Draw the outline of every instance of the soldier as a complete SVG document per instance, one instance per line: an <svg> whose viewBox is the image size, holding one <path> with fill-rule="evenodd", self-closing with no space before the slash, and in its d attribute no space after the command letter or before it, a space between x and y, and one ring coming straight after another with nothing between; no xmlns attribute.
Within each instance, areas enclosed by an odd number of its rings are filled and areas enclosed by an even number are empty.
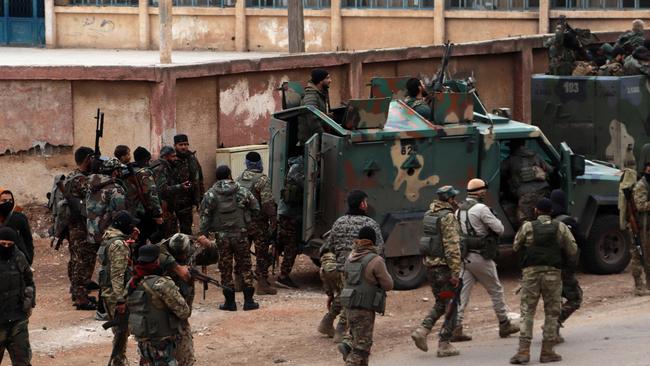
<svg viewBox="0 0 650 366"><path fill-rule="evenodd" d="M552 169L539 155L525 146L525 140L521 139L515 139L510 141L510 155L501 165L502 182L507 182L513 196L517 198L518 202L517 209L517 217L521 225L525 221L530 221L535 219L533 210L536 202L540 199L547 196L549 192L548 175L551 173Z"/></svg>
<svg viewBox="0 0 650 366"><path fill-rule="evenodd" d="M163 223L161 204L158 195L158 190L156 186L153 173L149 167L151 155L145 148L138 146L134 152L135 163L130 165L129 169L130 173L124 180L126 184L127 200L127 206L132 216L138 218L140 222L138 227L140 234L138 241L141 246L145 244L150 237L153 242L158 242L163 238L158 231L158 226Z"/></svg>
<svg viewBox="0 0 650 366"><path fill-rule="evenodd" d="M566 43L565 24L558 24L556 27L554 36L545 41L545 45L549 50L549 75L571 75L574 68L574 65L576 58L574 51L567 47Z"/></svg>
<svg viewBox="0 0 650 366"><path fill-rule="evenodd" d="M563 343L564 339L559 332L564 322L582 305L583 292L576 277L576 273L579 259L579 249L575 256L571 257L563 256L562 279L562 298L567 299L562 304L561 311L558 320L558 326L557 343ZM568 214L567 209L568 208L566 194L561 189L556 189L551 192L550 199L553 207L551 216L553 220L559 221L565 224L569 228L577 243L584 242L579 235L578 222L576 218Z"/></svg>
<svg viewBox="0 0 650 366"><path fill-rule="evenodd" d="M257 283L256 292L261 295L268 294L273 295L277 294L277 289L272 286L268 280L268 270L272 263L272 256L270 250L270 242L274 233L277 228L277 206L273 198L270 180L267 175L263 174L263 164L260 155L256 152L249 152L245 158L246 169L236 181L239 185L251 191L260 204L261 210L258 214L253 215L251 224L248 228L248 232L249 240L254 242L255 247L256 265L255 272L257 279Z"/></svg>
<svg viewBox="0 0 650 366"><path fill-rule="evenodd" d="M132 246L139 232L135 229L138 221L127 211L123 210L115 213L111 226L104 232L102 243L97 253L101 268L99 274L99 283L101 287L102 300L109 320L113 320L118 317L126 315L126 307L127 283L130 276ZM115 366L129 365L126 356L127 339L130 335L126 326L114 326L112 330L114 334L113 343L113 349L110 365Z"/></svg>
<svg viewBox="0 0 650 366"><path fill-rule="evenodd" d="M499 280L496 264L494 260L498 254L499 236L503 234L504 226L487 205L483 203L487 194L487 184L482 179L471 179L467 185L467 199L460 204L455 216L460 223L461 233L461 239L464 243L463 247L467 249L467 260L464 266L460 306L458 312L458 322L452 336L452 341L470 341L471 337L463 334L462 322L464 317L464 312L467 306L473 286L477 282L483 286L490 296L496 316L499 322L499 335L502 339L520 331L519 327L511 323L507 314L509 310L506 304L502 285Z"/></svg>
<svg viewBox="0 0 650 366"><path fill-rule="evenodd" d="M29 318L35 305L35 286L32 271L26 257L20 250L16 250L15 244L18 240L18 235L12 228L4 226L0 228L0 277L2 281L0 289L0 365L6 349L10 357L13 366L26 366L30 365L32 354L29 340L28 325Z"/></svg>
<svg viewBox="0 0 650 366"><path fill-rule="evenodd" d="M633 190L633 196L635 205L638 212L638 223L640 228L644 255L645 258L640 258L642 267L645 269L646 283L647 289L650 289L650 275L647 269L649 268L648 255L650 247L650 229L647 224L650 219L650 189L649 185L650 179L650 163L645 163L643 176L635 183ZM645 292L638 291L641 295L645 295Z"/></svg>
<svg viewBox="0 0 650 366"><path fill-rule="evenodd" d="M561 356L555 353L553 348L556 343L558 320L561 310L561 295L562 287L561 278L562 256L572 257L577 254L577 247L573 236L567 226L561 222L551 219L552 204L549 199L543 198L536 204L535 213L538 217L535 221L526 222L521 226L514 239L513 250L520 254L520 265L522 269L521 294L521 328L518 351L510 360L511 364L529 363L534 317L540 296L543 298L545 320L543 328L543 338L540 359L541 363L561 361Z"/></svg>
<svg viewBox="0 0 650 366"><path fill-rule="evenodd" d="M422 81L416 78L411 78L406 82L407 94L408 94L404 101L408 106L414 110L423 117L428 120L432 120L432 113L431 108L425 100L426 93L424 85Z"/></svg>
<svg viewBox="0 0 650 366"><path fill-rule="evenodd" d="M632 30L626 32L620 35L616 43L616 46L624 48L628 53L632 53L637 47L643 46L645 40L644 29L644 23L641 19L637 19L632 22Z"/></svg>
<svg viewBox="0 0 650 366"><path fill-rule="evenodd" d="M238 273L242 274L244 301L243 307L244 311L258 309L260 305L255 302L253 297L255 290L253 286L253 278L247 228L250 223L251 214L255 214L260 210L258 202L254 195L248 190L232 180L230 168L223 165L217 168L216 173L217 182L207 191L200 205L200 241L205 241L211 233L215 234L219 251L219 267L222 282L225 287L233 288L233 259ZM236 311L235 293L228 289L223 289L225 303L219 306L219 310Z"/></svg>
<svg viewBox="0 0 650 366"><path fill-rule="evenodd" d="M125 145L117 145L114 151L114 157L118 159L122 164L127 165L131 162L131 152L129 147Z"/></svg>
<svg viewBox="0 0 650 366"><path fill-rule="evenodd" d="M440 337L437 354L438 357L446 357L458 355L459 351L452 346L450 342L452 336L454 319L447 319L446 309L450 306L460 283L461 260L460 239L460 229L459 224L454 214L454 210L457 206L455 198L459 191L450 186L443 186L436 191L438 198L434 199L424 217L424 239L428 239L428 249L425 254L424 263L427 268L428 278L435 300L435 305L424 319L419 327L411 333L411 337L419 349L428 352L427 337L437 320L445 314L445 321L440 332ZM450 311L451 316L456 316L455 311Z"/></svg>
<svg viewBox="0 0 650 366"><path fill-rule="evenodd" d="M96 304L91 301L87 287L91 282L96 260L96 247L87 243L86 215L84 202L86 195L86 186L91 167L91 160L94 153L93 148L82 146L75 151L75 161L78 168L68 174L64 183L65 196L70 210L69 225L68 223L70 260L68 264L68 275L70 280L74 304L77 310L96 310Z"/></svg>
<svg viewBox="0 0 650 366"><path fill-rule="evenodd" d="M615 47L611 52L611 59L607 61L607 63L599 68L598 75L601 76L623 76L624 74L623 64L625 59L625 52L623 48L619 47Z"/></svg>
<svg viewBox="0 0 650 366"><path fill-rule="evenodd" d="M30 266L32 265L34 257L34 247L31 229L29 223L28 217L16 209L15 200L13 194L10 190L0 190L0 227L5 226L12 228L18 235L15 245L25 256Z"/></svg>
<svg viewBox="0 0 650 366"><path fill-rule="evenodd" d="M191 310L181 294L178 288L170 278L157 274L161 271L159 261L160 249L157 245L148 244L141 247L138 252L137 262L134 268L134 275L130 282L127 301L129 310L129 328L137 340L140 357L140 365L152 366L177 365L175 357L176 341L179 334L180 323L189 318Z"/></svg>
<svg viewBox="0 0 650 366"><path fill-rule="evenodd" d="M195 155L197 153L189 151L189 141L187 135L183 134L179 134L174 137L174 146L177 158L173 163L174 174L177 182L182 182L184 186L190 185L189 187L175 195L174 204L175 214L178 220L181 232L190 235L192 234L192 222L193 218L192 211L193 206L198 207L203 196L204 190L202 169Z"/></svg>
<svg viewBox="0 0 650 366"><path fill-rule="evenodd" d="M376 233L376 228L364 225L359 232L358 238L354 243L354 248L345 262L345 285L346 295L342 296L341 300L348 316L351 339L351 347L344 344L339 348L342 352L346 366L364 366L369 364L369 357L373 339L375 313L384 314L385 309L386 291L393 290L393 280L387 270L385 262L379 253L379 248L375 245Z"/></svg>
<svg viewBox="0 0 650 366"><path fill-rule="evenodd" d="M298 254L298 244L300 240L299 234L302 228L303 189L304 185L304 168L302 156L296 156L288 159L289 168L281 194L280 201L278 207L278 232L276 252L283 251L283 259L281 265L281 273L276 282L292 288L299 288L289 277Z"/></svg>
<svg viewBox="0 0 650 366"><path fill-rule="evenodd" d="M176 217L174 213L174 197L185 192L191 188L191 184L189 181L181 182L177 182L174 175L173 164L177 159L175 149L170 146L165 146L161 149L159 159L151 163L150 168L153 173L156 186L158 191L163 217L163 224L159 228L162 237L167 238L178 232L178 225Z"/></svg>
<svg viewBox="0 0 650 366"><path fill-rule="evenodd" d="M576 61L575 66L573 70L571 75L574 76L592 76L596 75L596 72L597 68L592 62L586 61Z"/></svg>
<svg viewBox="0 0 650 366"><path fill-rule="evenodd" d="M301 106L312 106L324 113L330 115L329 94L329 88L332 80L330 74L326 70L320 69L315 69L311 71L311 79L305 88L305 93L301 101ZM322 134L323 130L318 118L310 114L301 118L298 127L298 136L299 144L304 144L314 133Z"/></svg>
<svg viewBox="0 0 650 366"><path fill-rule="evenodd" d="M643 75L650 76L650 50L643 46L640 46L634 50L632 54L626 57L623 66L625 75Z"/></svg>
<svg viewBox="0 0 650 366"><path fill-rule="evenodd" d="M102 163L99 174L92 174L88 177L88 181L86 189L86 211L88 238L88 244L95 247L95 254L101 243L105 231L111 224L113 214L126 209L126 194L125 189L119 179L122 174L122 170L127 168L121 163L116 158L112 158Z"/></svg>
<svg viewBox="0 0 650 366"><path fill-rule="evenodd" d="M347 328L347 322L346 317L341 307L340 292L343 287L343 280L342 275L345 263L353 248L354 243L363 227L372 227L375 231L376 237L373 241L382 253L384 242L379 225L375 220L367 216L368 206L367 194L359 190L353 190L347 195L348 212L335 221L328 237L320 250L325 263L320 272L327 272L328 263L327 254L332 252L335 257L338 276L332 276L334 281L327 281L323 286L330 289L332 300L327 313L325 314L318 327L318 332L334 337L334 343L340 343ZM333 321L340 315L336 329L333 328Z"/></svg>
<svg viewBox="0 0 650 366"><path fill-rule="evenodd" d="M178 273L181 268L198 264L205 265L214 263L214 259L218 257L218 249L215 243L210 241L197 241L198 247L187 234L177 233L161 244L160 264L164 274L172 279L191 310L195 293L195 286L194 281L190 278L184 278ZM177 340L175 356L177 362L179 366L192 366L195 362L193 343L192 330L188 319L180 320L179 336Z"/></svg>

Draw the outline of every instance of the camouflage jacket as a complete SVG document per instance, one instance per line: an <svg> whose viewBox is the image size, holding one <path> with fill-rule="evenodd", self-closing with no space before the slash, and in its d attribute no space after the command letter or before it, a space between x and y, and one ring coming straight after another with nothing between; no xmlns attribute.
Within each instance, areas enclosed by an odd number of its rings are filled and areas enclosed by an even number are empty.
<svg viewBox="0 0 650 366"><path fill-rule="evenodd" d="M167 307L170 311L176 315L181 321L189 318L191 311L189 306L181 294L178 288L172 279L166 276L149 275L144 277L142 281L146 281L152 277L157 277L151 289Z"/></svg>
<svg viewBox="0 0 650 366"><path fill-rule="evenodd" d="M525 147L521 147L510 155L502 164L501 171L504 181L508 182L512 194L518 197L525 193L535 192L548 187L548 175L553 171L552 167L543 160L539 155ZM527 165L534 166L539 168L545 172L547 180L541 181L521 182L521 170Z"/></svg>
<svg viewBox="0 0 650 366"><path fill-rule="evenodd" d="M86 199L86 192L88 179L88 175L84 173L77 169L76 169L67 176L64 187L66 194L83 201ZM70 222L76 224L85 223L85 212L75 212L71 212Z"/></svg>
<svg viewBox="0 0 650 366"><path fill-rule="evenodd" d="M112 214L117 211L126 210L126 195L125 190L121 183L109 176L98 174L93 174L88 177L88 181L86 191L86 210L88 237L88 243L97 244L101 243L103 235L112 222Z"/></svg>
<svg viewBox="0 0 650 366"><path fill-rule="evenodd" d="M243 181L254 181L250 190L257 200L261 208L260 215L254 215L253 220L269 221L273 222L276 220L277 210L277 206L273 198L271 183L269 177L258 170L250 170L246 169L240 176L237 181L241 186Z"/></svg>
<svg viewBox="0 0 650 366"><path fill-rule="evenodd" d="M327 91L324 92L319 90L313 83L309 82L305 88L305 93L301 101L301 106L312 106L326 114L329 113L329 105L328 101L329 97ZM318 118L314 115L310 113L310 114L301 115L298 126L298 138L299 142L304 144L313 134L317 133L322 134L323 129Z"/></svg>
<svg viewBox="0 0 650 366"><path fill-rule="evenodd" d="M461 263L460 238L460 225L454 214L454 209L449 203L438 200L434 200L431 204L429 210L425 215L437 212L443 210L450 210L449 214L440 219L440 226L442 237L442 243L444 251L444 258L428 257L424 257L424 264L429 267L438 266L449 266L453 277L460 277Z"/></svg>
<svg viewBox="0 0 650 366"><path fill-rule="evenodd" d="M194 205L198 206L204 193L203 172L198 160L195 155L195 152L186 154L185 156L177 153L178 160L173 163L173 168L175 181L181 184L184 182L189 181L192 185L189 190L180 191L175 197L174 204L175 209L182 209L190 207Z"/></svg>
<svg viewBox="0 0 650 366"><path fill-rule="evenodd" d="M376 246L379 253L383 253L383 249L384 243L380 228L377 222L373 219L364 215L353 215L347 214L338 218L333 225L329 235L326 240L321 249L321 254L328 252L332 252L336 255L337 267L342 272L344 264L353 248L353 243L358 237L359 232L363 227L368 226L372 227L375 231L376 235Z"/></svg>
<svg viewBox="0 0 650 366"><path fill-rule="evenodd" d="M111 226L104 233L102 245L108 245L105 249L106 257L106 265L110 274L109 280L111 284L110 288L102 288L102 297L114 303L125 302L128 290L127 285L129 269L131 262L131 252L126 240L129 238L121 231ZM109 244L108 243L111 239L115 239Z"/></svg>
<svg viewBox="0 0 650 366"><path fill-rule="evenodd" d="M419 99L408 96L404 99L405 104L406 104L420 115L428 120L432 120L432 112L430 107L424 99Z"/></svg>
<svg viewBox="0 0 650 366"><path fill-rule="evenodd" d="M289 165L289 169L285 181L285 185L295 183L304 189L304 181L305 177L303 160L302 156L290 157L288 161ZM278 206L278 214L284 216L302 219L302 203L298 204L287 204L281 197Z"/></svg>
<svg viewBox="0 0 650 366"><path fill-rule="evenodd" d="M257 213L260 209L258 201L250 191L231 180L219 180L207 191L199 207L200 223L200 233L207 236L212 232L219 232L212 226L215 221L215 216L218 215L218 192L229 190L235 188L236 190L235 194L238 207L244 212L245 217L245 221L250 222L251 215ZM246 226L235 229L239 232L246 232Z"/></svg>
<svg viewBox="0 0 650 366"><path fill-rule="evenodd" d="M643 75L650 76L650 64L647 62L638 60L631 55L630 55L625 58L623 67L625 75Z"/></svg>
<svg viewBox="0 0 650 366"><path fill-rule="evenodd" d="M624 69L622 64L618 62L614 61L609 61L608 63L600 67L598 73L599 76L623 76L624 74Z"/></svg>
<svg viewBox="0 0 650 366"><path fill-rule="evenodd" d="M183 193L184 189L181 183L177 181L174 172L172 165L164 159L159 159L151 163L150 168L153 174L159 197L161 204L161 208L169 210L173 210L173 198L177 195Z"/></svg>
<svg viewBox="0 0 650 366"><path fill-rule="evenodd" d="M578 250L576 242L569 228L565 224L560 221L556 221L559 223L557 234L557 241L567 258L572 258L576 256ZM523 246L529 247L534 244L533 231L533 227L532 222L526 221L519 229L515 237L513 244L513 251L519 252ZM544 224L549 223L552 221L551 217L547 215L541 215L537 218ZM523 269L524 273L528 271L534 271L534 267L528 267Z"/></svg>
<svg viewBox="0 0 650 366"><path fill-rule="evenodd" d="M141 218L145 217L156 218L162 217L162 211L156 184L152 170L147 167L134 167L133 174L125 179L127 196L127 207L132 216Z"/></svg>
<svg viewBox="0 0 650 366"><path fill-rule="evenodd" d="M617 40L616 45L617 47L621 47L625 49L633 50L640 46L644 46L645 37L643 32L637 32L630 30L620 35Z"/></svg>
<svg viewBox="0 0 650 366"><path fill-rule="evenodd" d="M634 202L639 213L643 213L645 217L650 211L649 186L647 181L645 177L643 177L635 183L633 190L633 194Z"/></svg>

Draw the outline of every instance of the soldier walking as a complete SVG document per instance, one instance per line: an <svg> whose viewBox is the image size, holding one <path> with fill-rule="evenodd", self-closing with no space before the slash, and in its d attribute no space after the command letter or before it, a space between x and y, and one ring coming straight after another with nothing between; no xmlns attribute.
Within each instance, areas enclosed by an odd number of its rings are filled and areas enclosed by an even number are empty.
<svg viewBox="0 0 650 366"><path fill-rule="evenodd" d="M181 294L178 288L170 278L158 274L161 270L159 260L160 250L158 246L151 244L146 244L139 249L133 277L129 283L128 297L127 299L129 311L129 328L137 340L141 366L153 366L178 365L175 358L176 340L179 334L180 323L189 318L191 310Z"/></svg>
<svg viewBox="0 0 650 366"><path fill-rule="evenodd" d="M563 254L568 257L574 257L577 253L577 246L575 240L568 227L560 221L551 219L552 204L549 199L543 198L536 205L535 212L537 220L526 222L521 226L514 239L513 250L520 254L520 265L522 269L521 296L521 328L518 351L510 360L510 364L519 364L528 363L530 359L530 348L532 336L534 317L540 297L543 299L545 320L543 327L543 336L540 363L561 361L562 357L554 352L553 348L556 343L558 320L561 310L561 295L562 291L561 272Z"/></svg>
<svg viewBox="0 0 650 366"><path fill-rule="evenodd" d="M0 227L0 277L2 281L0 285L0 365L6 349L13 366L27 366L31 365L32 352L29 340L28 325L30 316L35 305L35 286L31 269L26 257L20 250L16 250L15 244L18 240L18 235L13 229L6 227Z"/></svg>
<svg viewBox="0 0 650 366"><path fill-rule="evenodd" d="M243 308L245 311L258 309L260 305L255 302L253 297L255 290L253 286L253 277L247 227L250 223L251 215L256 214L260 210L258 202L254 195L248 190L232 180L230 168L224 165L217 167L216 174L217 182L207 191L200 205L200 241L205 241L212 232L216 238L219 251L219 268L223 285L231 289L223 289L225 303L219 306L219 310L236 311L235 293L231 290L234 286L233 275L233 260L237 271L242 275L244 302Z"/></svg>
<svg viewBox="0 0 650 366"><path fill-rule="evenodd" d="M180 182L176 182L173 168L173 164L177 159L175 150L170 146L163 146L160 151L160 157L150 165L158 192L163 217L163 224L158 228L161 232L161 237L168 238L178 232L178 226L177 219L174 212L174 196L185 194L191 187L190 181Z"/></svg>
<svg viewBox="0 0 650 366"><path fill-rule="evenodd" d="M125 179L127 196L127 206L132 216L138 218L139 222L138 228L140 232L138 243L143 246L152 235L157 234L151 241L158 242L163 238L158 231L158 225L163 224L162 211L157 188L153 173L149 168L149 164L151 159L151 155L144 147L137 147L133 154L135 163L130 166L131 174Z"/></svg>
<svg viewBox="0 0 650 366"><path fill-rule="evenodd" d="M257 277L257 281L256 292L261 295L267 294L272 295L277 294L277 289L272 286L268 279L269 274L268 270L272 263L272 255L270 249L271 237L277 228L277 206L273 198L270 179L263 172L263 165L260 154L256 152L249 152L245 158L246 169L237 180L237 183L251 192L259 202L261 210L258 214L252 214L251 223L248 227L248 236L249 240L254 242L256 261L255 273Z"/></svg>
<svg viewBox="0 0 650 366"><path fill-rule="evenodd" d="M340 293L343 287L343 275L345 262L352 251L354 242L358 237L360 230L367 226L375 230L375 238L373 242L381 251L384 243L379 225L375 220L367 216L368 206L368 196L364 191L354 190L347 195L348 212L334 222L330 233L320 251L323 259L321 273L325 274L324 279L324 288L329 291L328 295L331 299L328 310L321 321L318 327L319 332L334 338L335 343L341 342L347 329L346 315L341 306ZM328 277L329 269L328 253L334 254L336 263L336 274ZM339 320L334 330L333 323L339 315Z"/></svg>
<svg viewBox="0 0 650 366"><path fill-rule="evenodd" d="M111 225L104 233L103 240L97 254L101 267L99 274L99 281L102 299L109 321L126 315L127 283L130 277L132 244L138 233L134 226L138 223L128 211L124 210L116 213ZM126 355L127 342L129 335L129 330L124 323L111 328L114 335L110 366L125 366L129 364Z"/></svg>
<svg viewBox="0 0 650 366"><path fill-rule="evenodd" d="M182 182L186 187L189 183L189 187L175 195L174 206L175 214L178 220L181 232L192 236L192 223L193 219L192 208L194 206L198 207L201 202L204 193L203 176L202 169L194 152L189 151L189 141L187 135L183 134L174 135L174 146L177 158L173 163L174 174L177 182Z"/></svg>
<svg viewBox="0 0 650 366"><path fill-rule="evenodd" d="M641 262L641 267L645 268L645 275L646 289L650 289L650 274L647 269L650 267L648 259L648 255L650 247L650 227L649 223L650 219L650 163L645 163L644 167L643 176L635 183L633 190L633 196L635 205L638 212L638 222L640 229L644 255L644 258L639 258Z"/></svg>
<svg viewBox="0 0 650 366"><path fill-rule="evenodd" d="M366 226L359 231L358 238L354 243L354 248L345 263L345 284L344 291L345 295L341 296L341 300L346 309L351 337L351 347L343 344L343 356L346 366L367 366L369 362L369 356L373 341L373 336L375 313L384 314L386 302L386 291L393 290L393 280L387 270L384 259L378 254L379 250L375 244L376 238L376 231L374 227Z"/></svg>
<svg viewBox="0 0 650 366"><path fill-rule="evenodd" d="M285 180L278 207L278 234L277 238L278 242L276 252L283 251L283 258L281 264L281 272L277 282L288 287L295 288L299 287L291 280L290 275L298 253L298 245L302 228L304 175L303 156L289 157L289 169Z"/></svg>
<svg viewBox="0 0 650 366"><path fill-rule="evenodd" d="M487 205L483 203L487 193L487 185L482 179L471 179L467 185L467 199L460 204L456 213L456 217L460 224L461 232L461 239L467 251L467 259L464 264L463 278L463 286L461 292L461 300L458 312L458 322L453 333L452 342L468 341L473 338L464 334L462 324L473 286L477 282L483 286L490 296L496 316L499 322L499 336L503 338L520 331L519 327L511 323L507 314L509 310L505 300L503 288L499 279L495 259L498 253L499 237L504 232L504 226Z"/></svg>
<svg viewBox="0 0 650 366"><path fill-rule="evenodd" d="M424 260L430 285L435 299L435 304L418 328L412 332L411 337L419 349L428 352L427 337L438 319L445 315L445 321L440 332L437 354L438 357L446 357L458 355L459 351L452 346L450 342L456 319L448 319L448 314L456 318L456 312L449 308L460 284L461 259L460 240L460 227L454 213L457 204L455 198L459 191L451 186L442 186L436 192L438 198L433 200L423 219L424 229L424 239L428 242Z"/></svg>

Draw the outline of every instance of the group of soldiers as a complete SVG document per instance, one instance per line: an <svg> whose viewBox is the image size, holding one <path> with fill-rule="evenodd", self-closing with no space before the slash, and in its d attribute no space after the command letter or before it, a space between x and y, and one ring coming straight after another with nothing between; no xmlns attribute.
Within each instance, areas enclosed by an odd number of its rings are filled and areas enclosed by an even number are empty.
<svg viewBox="0 0 650 366"><path fill-rule="evenodd" d="M650 75L650 42L646 41L644 33L644 21L637 19L632 22L632 29L620 35L614 44L605 43L596 48L588 47L595 37L587 30L573 29L563 20L556 27L554 36L546 41L545 45L549 50L549 75L600 76Z"/></svg>

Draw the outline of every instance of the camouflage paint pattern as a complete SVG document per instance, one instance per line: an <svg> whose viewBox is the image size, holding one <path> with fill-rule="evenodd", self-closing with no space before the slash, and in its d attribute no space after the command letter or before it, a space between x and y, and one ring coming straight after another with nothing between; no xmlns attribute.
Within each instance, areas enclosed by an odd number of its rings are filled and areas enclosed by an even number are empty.
<svg viewBox="0 0 650 366"><path fill-rule="evenodd" d="M473 121L473 101L469 93L442 92L444 93L434 93L434 109L433 107L434 122L438 124L447 124Z"/></svg>
<svg viewBox="0 0 650 366"><path fill-rule="evenodd" d="M406 87L406 83L412 77L408 76L401 77L396 77L374 78L371 80L370 87L371 87L370 94L371 98L382 98L389 97L402 100L407 96Z"/></svg>

